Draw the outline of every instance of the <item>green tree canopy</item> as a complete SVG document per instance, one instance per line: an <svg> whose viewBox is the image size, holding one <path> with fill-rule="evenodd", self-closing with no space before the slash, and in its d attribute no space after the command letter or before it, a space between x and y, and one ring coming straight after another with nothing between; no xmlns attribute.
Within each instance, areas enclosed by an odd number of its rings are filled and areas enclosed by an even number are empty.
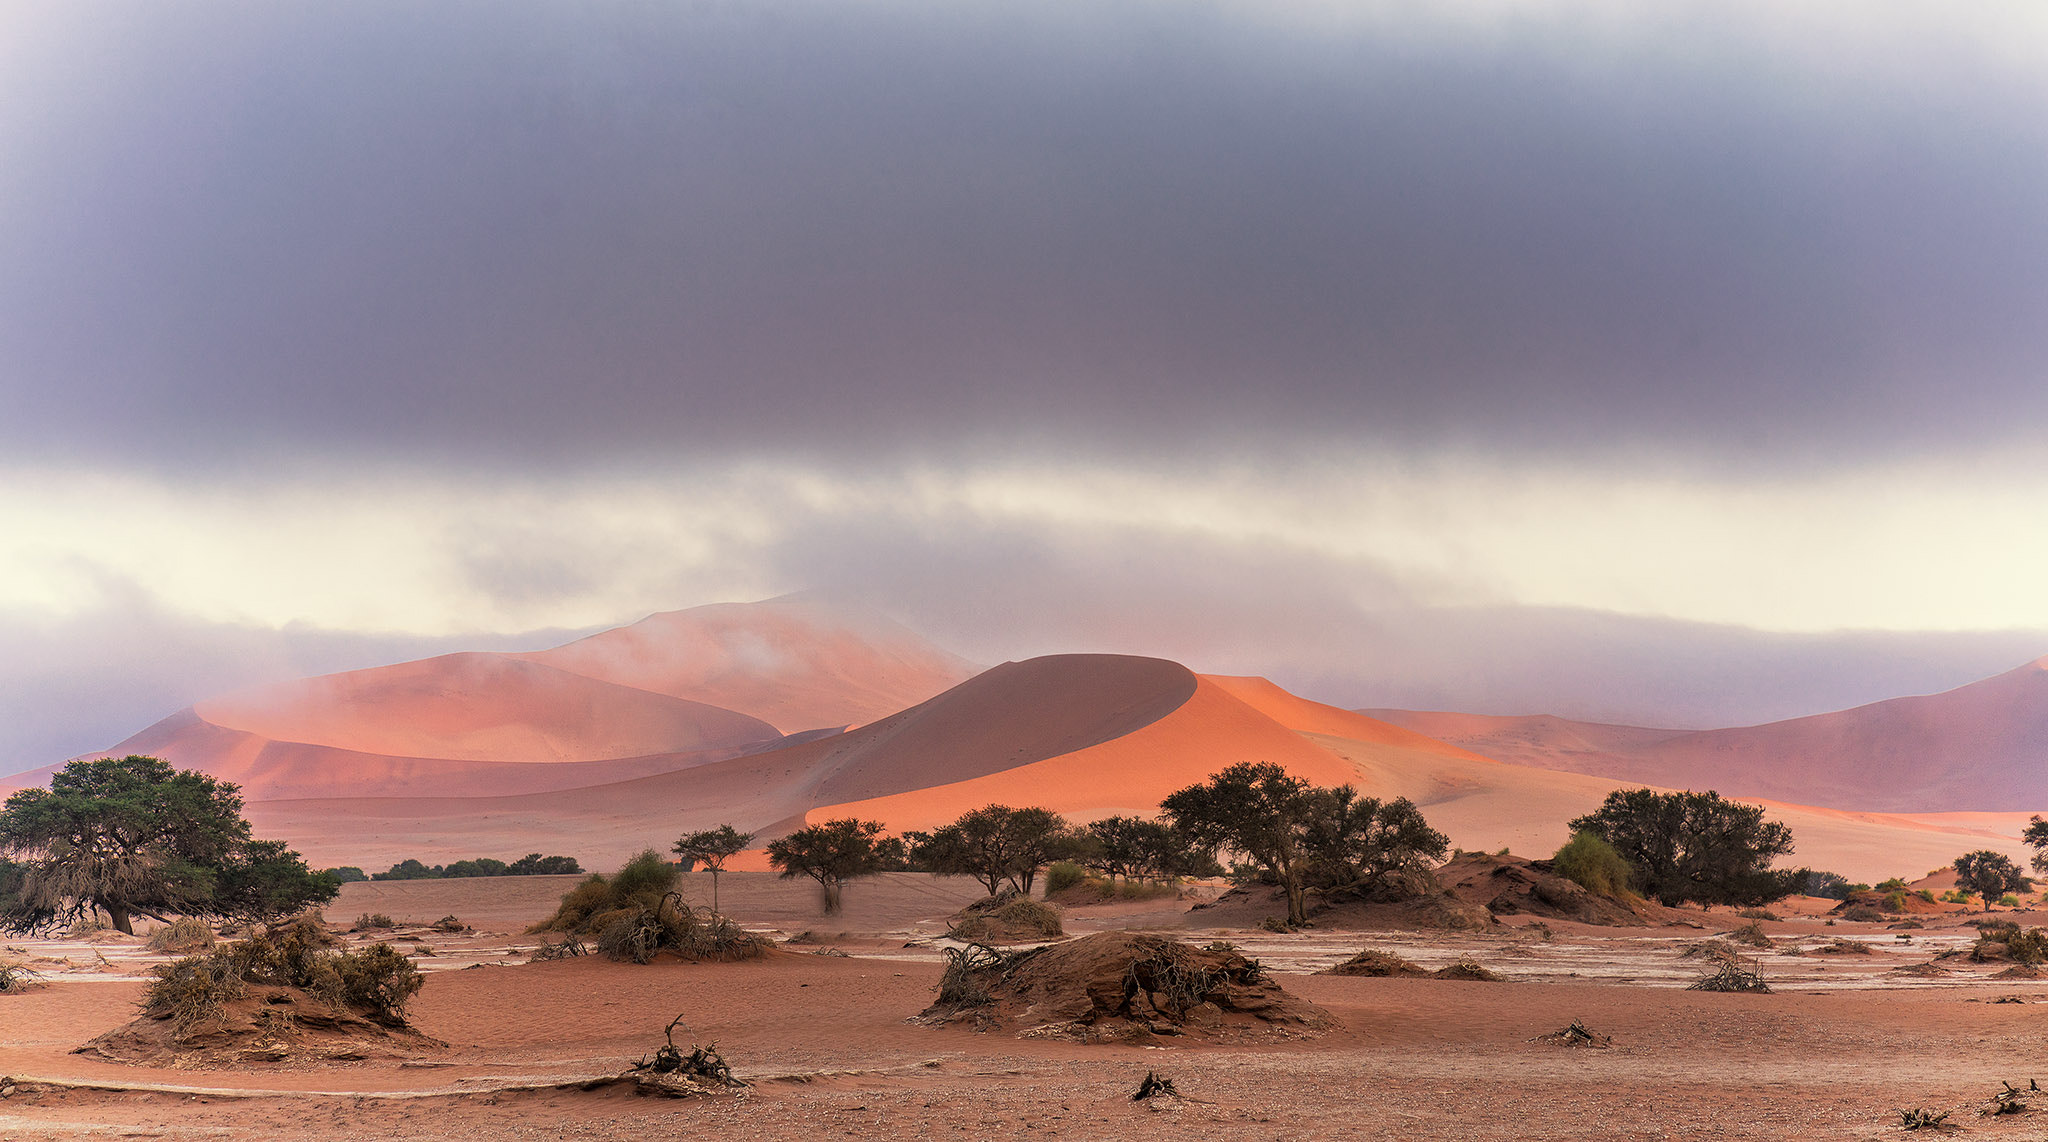
<svg viewBox="0 0 2048 1142"><path fill-rule="evenodd" d="M1958 886L1981 897L1986 912L1990 911L1994 903L2006 894L2027 891L2033 884L2010 857L1992 850L1976 850L1957 858L1953 864L1957 877Z"/></svg>
<svg viewBox="0 0 2048 1142"><path fill-rule="evenodd" d="M713 913L719 912L718 892L720 876L728 859L742 851L752 842L755 834L738 832L731 824L724 824L715 829L700 831L685 835L676 842L672 850L683 858L685 872L700 863L713 877Z"/></svg>
<svg viewBox="0 0 2048 1142"><path fill-rule="evenodd" d="M801 829L767 844L769 862L786 879L805 875L819 882L823 896L823 910L828 916L840 912L842 887L846 880L877 873L903 860L904 844L899 838L882 836L883 823L849 818L829 821Z"/></svg>
<svg viewBox="0 0 2048 1142"><path fill-rule="evenodd" d="M100 909L116 929L132 935L134 915L162 919L174 915L258 918L279 915L334 898L339 886L333 878L310 872L298 855L281 842L253 840L236 786L193 771L177 771L158 758L134 755L122 758L71 762L53 776L49 788L18 791L0 807L0 849L14 858L0 874L0 925L12 931L42 931Z"/></svg>
<svg viewBox="0 0 2048 1142"><path fill-rule="evenodd" d="M1659 794L1649 789L1612 791L1596 812L1568 822L1573 833L1589 832L1611 845L1633 871L1636 889L1670 907L1693 901L1702 904L1761 905L1788 896L1803 886L1806 870L1772 870L1772 859L1793 852L1792 834L1783 823L1763 820L1763 807L1725 800L1714 791Z"/></svg>
<svg viewBox="0 0 2048 1142"><path fill-rule="evenodd" d="M1424 868L1448 849L1447 837L1428 826L1419 810L1404 798L1385 803L1358 795L1353 787L1318 788L1271 763L1238 763L1212 776L1208 782L1177 791L1161 803L1175 831L1195 848L1213 851L1224 848L1243 854L1285 889L1289 924L1306 923L1306 892L1311 888L1333 891L1369 889L1397 870Z"/></svg>
<svg viewBox="0 0 2048 1142"><path fill-rule="evenodd" d="M1018 891L1029 895L1039 872L1048 864L1076 854L1082 841L1061 815L1044 808L991 805L967 812L954 822L929 833L911 833L910 860L934 873L971 876L981 882L993 896L1007 879Z"/></svg>

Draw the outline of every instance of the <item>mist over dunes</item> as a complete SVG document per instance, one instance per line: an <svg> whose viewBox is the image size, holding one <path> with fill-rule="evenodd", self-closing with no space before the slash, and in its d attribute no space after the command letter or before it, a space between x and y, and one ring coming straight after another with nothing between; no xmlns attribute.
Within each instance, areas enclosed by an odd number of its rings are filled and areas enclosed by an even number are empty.
<svg viewBox="0 0 2048 1142"><path fill-rule="evenodd" d="M895 830L932 827L987 803L1045 805L1076 819L1155 812L1161 797L1239 761L1270 761L1317 785L1354 784L1370 797L1409 797L1461 847L1546 853L1564 840L1564 825L1621 784L1717 789L1729 796L1766 799L1798 835L1800 862L1880 878L1899 862L1932 868L1968 848L2017 846L2026 810L2048 805L2048 785L2033 765L2048 717L2048 672L2040 662L1958 690L1757 727L1687 732L1526 717L1342 709L1297 695L1262 677L1200 674L1165 658L1109 654L1055 654L979 669L879 615L813 596L671 611L541 652L452 654L254 688L202 701L127 738L106 753L146 752L239 783L258 828L289 840L317 863L363 864L546 850L603 865L689 830L729 823L767 837L839 815L879 819Z"/></svg>

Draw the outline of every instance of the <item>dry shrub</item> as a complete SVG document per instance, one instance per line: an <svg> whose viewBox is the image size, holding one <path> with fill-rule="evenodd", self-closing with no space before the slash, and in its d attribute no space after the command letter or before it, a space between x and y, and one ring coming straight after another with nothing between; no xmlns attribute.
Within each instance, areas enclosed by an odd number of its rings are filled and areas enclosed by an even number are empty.
<svg viewBox="0 0 2048 1142"><path fill-rule="evenodd" d="M543 941L529 957L529 963L548 962L582 956L588 952L582 941L571 938L556 942Z"/></svg>
<svg viewBox="0 0 2048 1142"><path fill-rule="evenodd" d="M1494 982L1503 981L1503 977L1472 960L1463 958L1435 972L1432 977L1439 979Z"/></svg>
<svg viewBox="0 0 2048 1142"><path fill-rule="evenodd" d="M986 1006L994 1000L986 982L986 977L1006 974L1015 957L984 944L969 944L966 948L944 948L947 965L940 982L936 1007L954 1011L969 1010Z"/></svg>
<svg viewBox="0 0 2048 1142"><path fill-rule="evenodd" d="M1887 919L1887 914L1876 908L1868 905L1858 904L1846 908L1841 915L1841 919L1852 922L1880 922Z"/></svg>
<svg viewBox="0 0 2048 1142"><path fill-rule="evenodd" d="M745 931L724 916L692 909L673 893L649 907L619 909L597 914L587 922L594 931L595 947L613 960L647 964L665 950L689 960L735 961L764 956L772 945L766 938Z"/></svg>
<svg viewBox="0 0 2048 1142"><path fill-rule="evenodd" d="M197 917L182 917L166 925L158 928L150 933L146 945L150 951L189 954L212 948L216 942L215 932L206 921Z"/></svg>
<svg viewBox="0 0 2048 1142"><path fill-rule="evenodd" d="M1230 1017L1249 1016L1264 1024L1293 1023L1317 1028L1326 1024L1327 1014L1288 995L1268 978L1262 966L1233 949L1200 948L1159 935L1106 931L1076 940L1007 953L981 944L950 952L938 1000L924 1015L939 1022L970 1016L985 1029L1009 1018L1028 1018L1040 1023L1025 1034L1094 1042L1135 1040L1151 1034L1181 1034L1180 1026L1219 1027Z"/></svg>
<svg viewBox="0 0 2048 1142"><path fill-rule="evenodd" d="M352 927L351 931L378 931L395 929L397 925L393 918L387 914L379 913L371 914L361 914Z"/></svg>
<svg viewBox="0 0 2048 1142"><path fill-rule="evenodd" d="M1813 954L1828 955L1848 954L1859 955L1868 955L1873 954L1870 946L1865 942L1843 938L1836 938L1828 942L1808 950Z"/></svg>
<svg viewBox="0 0 2048 1142"><path fill-rule="evenodd" d="M1428 974L1425 970L1395 953L1372 949L1363 949L1348 960L1327 969L1321 974L1383 978L1405 976L1420 976Z"/></svg>
<svg viewBox="0 0 2048 1142"><path fill-rule="evenodd" d="M1763 908L1747 908L1736 913L1739 917L1755 921L1779 921L1783 919L1781 916Z"/></svg>
<svg viewBox="0 0 2048 1142"><path fill-rule="evenodd" d="M1969 956L1975 962L2009 961L2031 967L2048 961L2048 930L2037 928L2023 931L2017 924L2007 921L1991 921L1978 924L1980 935Z"/></svg>
<svg viewBox="0 0 2048 1142"><path fill-rule="evenodd" d="M313 996L335 1009L362 1011L384 1025L403 1026L404 1007L424 983L413 964L385 943L350 951L334 951L337 941L313 915L277 922L243 940L155 967L155 980L146 988L142 1005L145 1015L171 1021L177 1034L223 1017L226 1004L244 995L249 984L294 988Z"/></svg>
<svg viewBox="0 0 2048 1142"><path fill-rule="evenodd" d="M1725 939L1714 938L1689 944L1680 951L1681 958L1704 958L1723 963L1740 963L1744 957L1736 946Z"/></svg>
<svg viewBox="0 0 2048 1142"><path fill-rule="evenodd" d="M40 974L19 961L8 959L0 959L0 994L16 994L38 985L40 981Z"/></svg>
<svg viewBox="0 0 2048 1142"><path fill-rule="evenodd" d="M1737 962L1721 962L1716 969L1706 974L1688 986L1688 990L1723 992L1770 993L1772 989L1764 982L1759 969Z"/></svg>
<svg viewBox="0 0 2048 1142"><path fill-rule="evenodd" d="M431 926L432 930L445 933L455 934L466 933L474 930L451 913L434 922Z"/></svg>
<svg viewBox="0 0 2048 1142"><path fill-rule="evenodd" d="M1727 938L1734 942L1757 948L1767 948L1772 946L1772 941L1764 932L1759 921L1752 921L1732 931Z"/></svg>
<svg viewBox="0 0 2048 1142"><path fill-rule="evenodd" d="M978 942L1002 942L1059 938L1065 935L1059 910L1054 906L1039 902L1015 892L1006 892L968 905L953 917L947 935L953 939Z"/></svg>
<svg viewBox="0 0 2048 1142"><path fill-rule="evenodd" d="M152 968L154 979L145 989L142 1005L144 1014L157 1019L171 1021L174 1033L180 1035L198 1025L215 1022L224 1017L226 1003L241 997L246 991L239 968L231 958L217 951L184 958Z"/></svg>

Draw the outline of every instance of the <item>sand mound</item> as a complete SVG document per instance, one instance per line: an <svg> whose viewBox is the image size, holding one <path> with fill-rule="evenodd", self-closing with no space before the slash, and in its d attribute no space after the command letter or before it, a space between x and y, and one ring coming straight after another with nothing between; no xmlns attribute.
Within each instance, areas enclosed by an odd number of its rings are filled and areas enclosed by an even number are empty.
<svg viewBox="0 0 2048 1142"><path fill-rule="evenodd" d="M1644 926L1650 923L1647 906L1599 895L1554 872L1552 862L1474 853L1459 855L1436 872L1437 880L1451 893L1496 915L1523 914L1606 926Z"/></svg>
<svg viewBox="0 0 2048 1142"><path fill-rule="evenodd" d="M1373 949L1363 949L1350 959L1322 971L1316 974L1380 978L1428 976L1428 971L1396 954Z"/></svg>
<svg viewBox="0 0 2048 1142"><path fill-rule="evenodd" d="M1005 944L1056 939L1065 936L1059 909L1010 890L969 904L950 918L948 936L953 939L990 944Z"/></svg>
<svg viewBox="0 0 2048 1142"><path fill-rule="evenodd" d="M89 1041L74 1051L130 1064L179 1067L233 1067L251 1064L327 1062L414 1058L447 1046L403 1024L389 1025L352 1010L336 1007L300 988L284 986L250 986L243 997L224 1003L222 1016L201 1026L179 1031L171 1018L145 1015Z"/></svg>
<svg viewBox="0 0 2048 1142"><path fill-rule="evenodd" d="M1109 932L1007 955L979 946L954 955L937 1002L923 1016L934 1023L971 1019L982 1029L1020 1027L1022 1035L1093 1042L1126 1041L1156 1035L1230 1036L1323 1029L1333 1022L1324 1010L1287 994L1259 965L1228 944L1193 945L1158 935Z"/></svg>

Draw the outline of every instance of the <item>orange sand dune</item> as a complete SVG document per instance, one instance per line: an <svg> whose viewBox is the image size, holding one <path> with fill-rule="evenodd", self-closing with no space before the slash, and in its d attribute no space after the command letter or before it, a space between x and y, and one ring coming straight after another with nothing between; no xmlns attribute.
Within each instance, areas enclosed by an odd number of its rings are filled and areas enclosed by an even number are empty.
<svg viewBox="0 0 2048 1142"><path fill-rule="evenodd" d="M1081 821L1112 813L1153 813L1162 797L1237 761L1272 761L1317 784L1354 783L1370 796L1409 796L1457 846L1546 855L1566 839L1566 821L1593 809L1619 781L1498 762L1361 717L1302 702L1266 683L1198 678L1172 662L1114 656L1056 656L1001 666L918 707L850 733L628 781L526 796L259 801L249 807L260 832L289 839L317 864L384 865L410 855L433 863L468 856L560 851L600 868L649 845L663 851L683 831L727 823L771 837L807 821L850 815L884 820L893 830L931 827L984 804L1045 805ZM1918 873L1978 847L2025 855L2016 835L2021 819L1942 821L1774 804L1771 813L1792 827L1799 846L1793 860L1868 881ZM1296 723L1351 730L1363 737L1289 730L1272 713Z"/></svg>
<svg viewBox="0 0 2048 1142"><path fill-rule="evenodd" d="M586 677L535 662L498 654L464 653L259 687L199 703L194 709L206 722L273 740L328 746L358 753L471 761L553 762L594 760L732 747L781 737L769 724L733 711Z"/></svg>
<svg viewBox="0 0 2048 1142"><path fill-rule="evenodd" d="M932 645L880 615L807 596L792 596L752 604L720 604L652 615L640 622L523 657L586 676L741 711L790 732L869 722L915 705L973 676L979 668Z"/></svg>
<svg viewBox="0 0 2048 1142"><path fill-rule="evenodd" d="M1439 736L1433 736L1356 711L1350 711L1298 697L1264 677L1202 676L1277 722L1299 733L1332 735L1356 741L1490 760L1490 756L1461 749Z"/></svg>
<svg viewBox="0 0 2048 1142"><path fill-rule="evenodd" d="M1233 695L1215 680L1203 677L1182 707L1139 730L1078 751L968 779L897 794L822 806L806 815L811 822L846 816L883 820L898 829L928 829L988 803L1047 806L1080 821L1113 814L1155 815L1161 799L1236 762L1272 762L1315 784L1334 785L1354 780L1353 772L1342 761Z"/></svg>
<svg viewBox="0 0 2048 1142"><path fill-rule="evenodd" d="M1384 718L1498 759L1667 787L1716 789L1725 794L1839 808L1914 813L1937 811L2032 811L2048 802L2048 664L2046 658L1995 677L1936 695L1897 698L1847 710L1750 727L1688 732L1576 723L1554 718L1484 718L1471 715L1374 711Z"/></svg>
<svg viewBox="0 0 2048 1142"><path fill-rule="evenodd" d="M652 845L664 850L682 831L731 823L747 831L786 832L817 804L903 793L1023 766L1119 740L1176 713L1199 688L1186 668L1164 660L1108 655L1065 655L1004 664L914 708L849 733L640 779L540 795L460 798L276 800L250 804L250 818L268 833L289 839L317 863L375 863L414 855L425 859L541 849L604 863ZM1273 743L1300 749L1299 738L1267 721Z"/></svg>

